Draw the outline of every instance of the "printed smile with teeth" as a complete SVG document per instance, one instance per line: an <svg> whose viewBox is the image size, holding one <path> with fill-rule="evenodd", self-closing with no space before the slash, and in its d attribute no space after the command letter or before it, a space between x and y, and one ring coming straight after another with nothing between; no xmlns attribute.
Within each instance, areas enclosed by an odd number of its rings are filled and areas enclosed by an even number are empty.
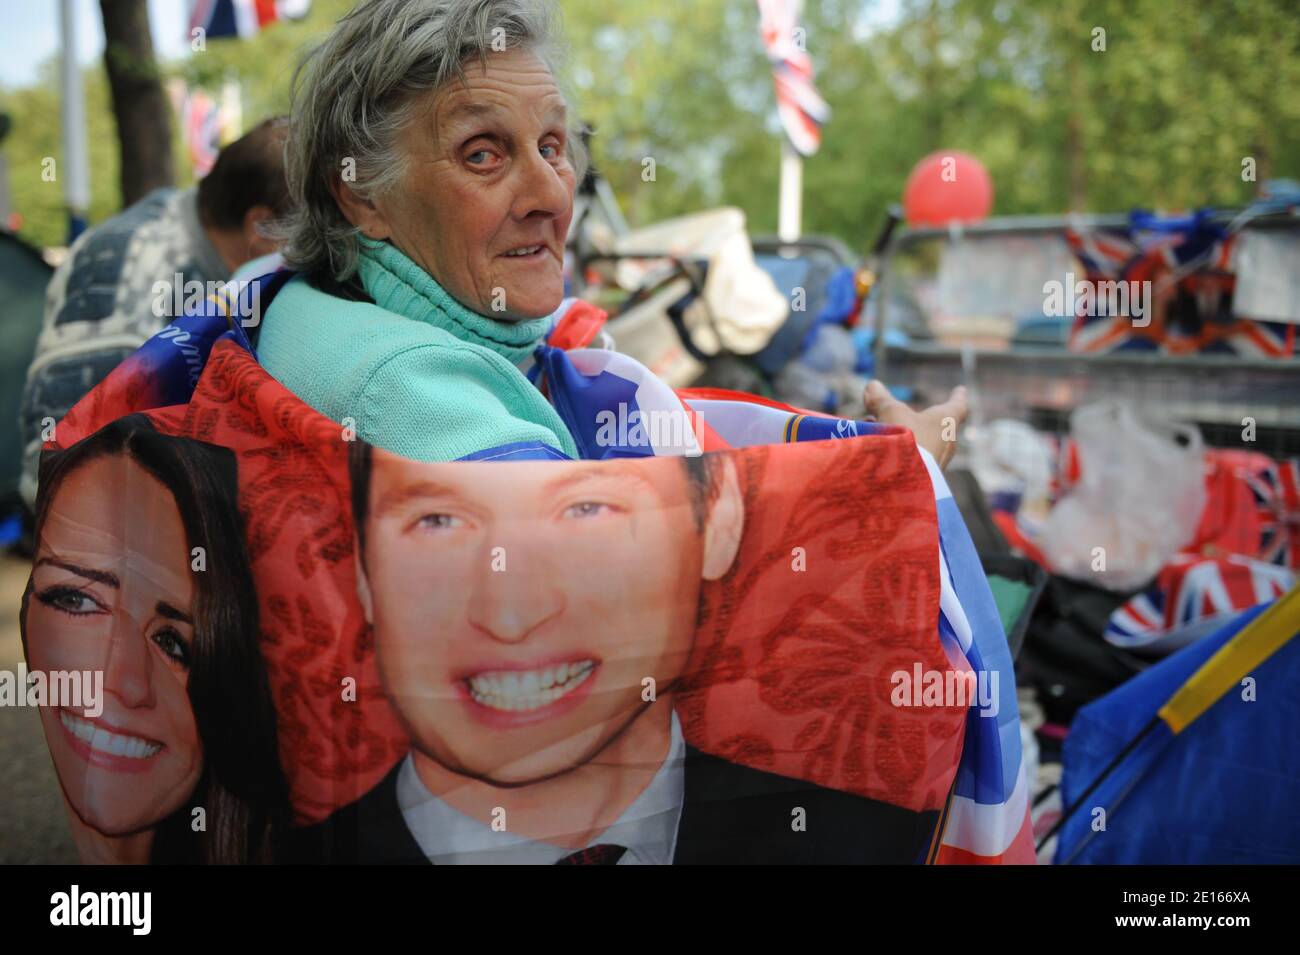
<svg viewBox="0 0 1300 955"><path fill-rule="evenodd" d="M519 256L530 255L540 250L544 247L540 245L536 245L510 251L505 254L508 256Z"/></svg>
<svg viewBox="0 0 1300 955"><path fill-rule="evenodd" d="M161 750L163 744L141 738L108 732L87 720L79 718L66 711L60 711L60 718L64 726L77 738L90 745L91 749L114 755L137 759L148 759Z"/></svg>
<svg viewBox="0 0 1300 955"><path fill-rule="evenodd" d="M495 709L509 711L524 711L536 709L550 704L570 693L585 681L594 669L595 661L581 660L539 670L523 671L489 671L469 677L467 681L471 695L480 704Z"/></svg>

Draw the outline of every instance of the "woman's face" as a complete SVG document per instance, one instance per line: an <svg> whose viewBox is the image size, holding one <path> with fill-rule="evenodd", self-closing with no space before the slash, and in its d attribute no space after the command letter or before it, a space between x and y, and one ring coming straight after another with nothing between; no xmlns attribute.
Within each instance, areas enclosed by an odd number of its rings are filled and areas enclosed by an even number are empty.
<svg viewBox="0 0 1300 955"><path fill-rule="evenodd" d="M68 475L57 492L38 540L26 620L29 664L33 670L104 671L102 713L92 720L83 707L43 707L40 715L55 767L69 803L84 823L107 835L123 835L152 828L181 806L195 791L204 761L186 685L194 638L194 591L186 533L174 498L166 487L126 455L99 457Z"/></svg>
<svg viewBox="0 0 1300 955"><path fill-rule="evenodd" d="M550 315L562 302L564 245L573 209L576 175L566 155L566 103L546 65L533 53L515 50L492 54L485 69L476 58L465 66L467 85L455 82L428 97L427 109L418 109L400 141L409 164L405 183L370 207L343 199L348 217L374 238L386 238L417 263L462 304L480 314L508 321Z"/></svg>

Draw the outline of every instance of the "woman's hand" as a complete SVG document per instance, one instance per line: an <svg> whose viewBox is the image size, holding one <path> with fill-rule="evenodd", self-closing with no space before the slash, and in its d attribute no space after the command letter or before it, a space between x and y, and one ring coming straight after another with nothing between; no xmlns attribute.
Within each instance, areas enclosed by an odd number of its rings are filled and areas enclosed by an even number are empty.
<svg viewBox="0 0 1300 955"><path fill-rule="evenodd" d="M930 452L942 468L946 467L955 452L958 431L966 419L968 412L966 389L961 386L954 388L947 401L918 412L890 394L882 383L872 380L863 395L868 415L881 423L906 427L913 431L917 444Z"/></svg>

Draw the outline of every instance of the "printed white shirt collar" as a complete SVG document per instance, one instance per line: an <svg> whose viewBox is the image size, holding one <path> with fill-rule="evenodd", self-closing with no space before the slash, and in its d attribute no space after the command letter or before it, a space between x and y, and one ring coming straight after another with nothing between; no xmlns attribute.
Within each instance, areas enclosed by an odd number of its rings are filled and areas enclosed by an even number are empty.
<svg viewBox="0 0 1300 955"><path fill-rule="evenodd" d="M575 850L529 839L506 831L495 831L491 827L456 810L426 790L409 755L404 761L397 781L397 797L405 823L430 862L438 865L461 864L553 864ZM683 803L686 747L676 712L671 720L671 739L667 757L647 787L610 827L590 841L589 845L614 844L627 847L618 865L672 864Z"/></svg>

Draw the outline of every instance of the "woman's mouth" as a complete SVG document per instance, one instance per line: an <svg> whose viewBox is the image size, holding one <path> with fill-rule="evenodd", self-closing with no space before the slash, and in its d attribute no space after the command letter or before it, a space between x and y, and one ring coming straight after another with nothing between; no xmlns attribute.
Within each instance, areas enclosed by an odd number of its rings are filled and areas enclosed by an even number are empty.
<svg viewBox="0 0 1300 955"><path fill-rule="evenodd" d="M67 709L59 709L58 714L60 722L76 752L93 764L111 769L127 771L141 771L148 767L148 761L158 754L165 746L159 741L110 730L101 723L76 716Z"/></svg>
<svg viewBox="0 0 1300 955"><path fill-rule="evenodd" d="M503 257L522 262L536 261L542 259L547 253L547 247L543 244L537 244L518 248L504 253Z"/></svg>
<svg viewBox="0 0 1300 955"><path fill-rule="evenodd" d="M570 711L586 697L599 662L589 658L579 658L567 662L551 663L529 669L484 670L472 674L459 681L467 705L476 719L496 728L508 728L543 721Z"/></svg>

